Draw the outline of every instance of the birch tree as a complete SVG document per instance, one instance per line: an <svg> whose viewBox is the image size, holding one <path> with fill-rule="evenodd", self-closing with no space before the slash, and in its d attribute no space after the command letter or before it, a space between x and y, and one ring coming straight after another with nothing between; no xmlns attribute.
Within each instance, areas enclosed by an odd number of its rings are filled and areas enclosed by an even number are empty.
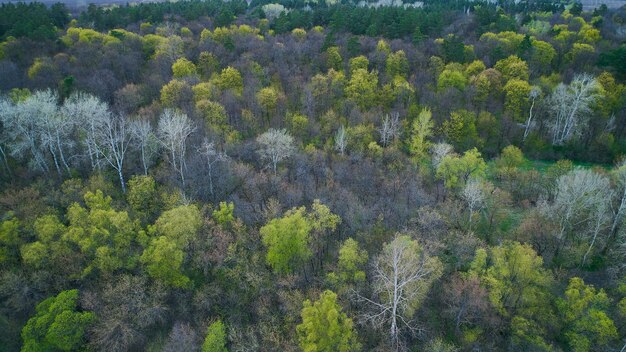
<svg viewBox="0 0 626 352"><path fill-rule="evenodd" d="M553 204L547 208L549 216L553 218L557 225L556 237L558 242L557 253L568 242L575 245L585 243L586 250L583 256L581 266L585 263L588 256L600 238L610 221L610 203L612 196L609 179L605 176L592 172L594 171L577 168L562 176L557 180L556 191Z"/></svg>
<svg viewBox="0 0 626 352"><path fill-rule="evenodd" d="M228 160L228 156L224 153L216 150L214 142L209 142L206 138L200 148L198 148L198 152L204 157L206 161L207 171L209 182L209 190L212 197L214 196L213 175L213 169L215 164L221 162Z"/></svg>
<svg viewBox="0 0 626 352"><path fill-rule="evenodd" d="M89 159L92 170L100 170L102 166L102 156L98 146L98 133L103 126L105 121L109 120L111 113L108 104L102 101L98 98L92 95L81 93L76 93L69 97L64 103L61 109L61 113L69 119L78 124L83 143Z"/></svg>
<svg viewBox="0 0 626 352"><path fill-rule="evenodd" d="M381 127L379 130L381 144L385 147L393 141L398 138L400 129L399 113L395 112L391 114L391 117L388 113L383 119Z"/></svg>
<svg viewBox="0 0 626 352"><path fill-rule="evenodd" d="M442 275L442 265L438 258L429 256L417 242L406 235L399 235L392 241L384 245L382 252L376 259L373 266L373 295L371 299L358 294L359 299L367 303L370 309L363 317L365 321L371 322L376 327L387 327L392 348L397 351L402 348L400 337L402 330L406 329L415 333L418 329L414 322L413 317L434 281Z"/></svg>
<svg viewBox="0 0 626 352"><path fill-rule="evenodd" d="M161 114L158 125L158 134L160 141L168 153L168 160L172 167L180 176L183 188L185 184L185 175L186 165L185 161L186 151L186 143L189 136L195 131L195 127L186 114L172 109L167 109Z"/></svg>
<svg viewBox="0 0 626 352"><path fill-rule="evenodd" d="M555 145L561 145L583 132L588 123L591 112L591 107L599 97L599 90L600 86L595 78L588 74L576 75L570 85L560 84L556 87L550 98L549 104L552 114L551 122L549 127L552 133L552 143Z"/></svg>
<svg viewBox="0 0 626 352"><path fill-rule="evenodd" d="M5 142L9 147L9 152L11 156L18 159L27 160L29 167L34 170L38 170L47 173L49 168L45 158L45 147L42 145L40 135L40 125L36 108L37 103L31 98L27 98L23 103L14 104L6 100L0 101L0 120L2 120L5 134Z"/></svg>
<svg viewBox="0 0 626 352"><path fill-rule="evenodd" d="M348 139L347 132L344 126L342 124L337 131L335 135L334 141L335 143L335 150L339 151L342 156L343 154L344 156L347 145Z"/></svg>
<svg viewBox="0 0 626 352"><path fill-rule="evenodd" d="M158 148L158 141L154 133L151 125L149 121L144 119L137 119L130 122L130 126L129 126L133 141L140 152L144 175L147 175L149 166Z"/></svg>
<svg viewBox="0 0 626 352"><path fill-rule="evenodd" d="M472 179L466 183L462 193L462 197L467 204L469 215L468 221L469 225L469 231L471 231L473 217L474 213L482 208L484 204L485 198L485 194L482 182L476 179Z"/></svg>
<svg viewBox="0 0 626 352"><path fill-rule="evenodd" d="M126 194L126 186L123 174L123 169L126 156L129 147L131 143L131 139L130 126L128 120L122 115L108 114L107 118L102 121L102 126L97 130L95 135L97 148L102 156L112 168L116 170L121 184L122 191Z"/></svg>
<svg viewBox="0 0 626 352"><path fill-rule="evenodd" d="M411 137L409 143L409 148L411 155L420 160L428 149L430 144L427 139L431 137L434 125L432 118L432 113L429 108L425 108L420 111L417 117L413 122L411 128Z"/></svg>
<svg viewBox="0 0 626 352"><path fill-rule="evenodd" d="M275 175L277 171L277 164L283 160L289 158L294 153L295 149L293 137L290 136L285 129L280 130L270 129L268 131L258 136L256 140L259 145L258 153L262 160L268 163L272 168Z"/></svg>
<svg viewBox="0 0 626 352"><path fill-rule="evenodd" d="M533 86L529 94L529 100L531 101L531 105L530 105L528 118L525 125L525 129L523 137L523 141L525 141L530 132L534 125L533 116L533 111L537 98L541 95L541 91L540 87L536 86Z"/></svg>

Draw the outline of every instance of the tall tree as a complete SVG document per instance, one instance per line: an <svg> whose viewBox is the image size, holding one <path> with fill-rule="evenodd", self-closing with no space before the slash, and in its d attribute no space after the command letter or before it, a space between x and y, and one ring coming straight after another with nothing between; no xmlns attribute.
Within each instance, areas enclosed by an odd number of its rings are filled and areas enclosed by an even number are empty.
<svg viewBox="0 0 626 352"><path fill-rule="evenodd" d="M158 125L158 135L163 146L168 152L168 160L172 167L179 175L183 186L185 185L186 156L187 140L190 135L195 131L195 127L186 114L175 110L167 109L161 114Z"/></svg>
<svg viewBox="0 0 626 352"><path fill-rule="evenodd" d="M387 326L389 339L392 348L397 351L401 348L401 330L405 328L413 332L418 329L412 320L414 315L428 292L432 283L442 275L443 267L438 258L429 256L416 240L412 240L408 235L397 235L394 240L384 245L382 252L374 261L373 274L373 284L374 296L370 299L361 295L357 296L369 305L371 310L363 316L366 320L378 327Z"/></svg>
<svg viewBox="0 0 626 352"><path fill-rule="evenodd" d="M300 346L304 352L343 352L356 351L360 350L360 345L357 341L356 332L354 331L352 319L348 318L346 314L341 311L341 307L337 302L337 296L333 291L326 290L320 296L319 300L314 302L306 300L301 312L302 322L296 327Z"/></svg>
<svg viewBox="0 0 626 352"><path fill-rule="evenodd" d="M277 166L279 162L290 157L294 152L295 150L293 137L289 135L285 129L280 130L270 129L268 131L258 136L256 140L259 145L258 153L262 160L267 161L276 175L277 171Z"/></svg>

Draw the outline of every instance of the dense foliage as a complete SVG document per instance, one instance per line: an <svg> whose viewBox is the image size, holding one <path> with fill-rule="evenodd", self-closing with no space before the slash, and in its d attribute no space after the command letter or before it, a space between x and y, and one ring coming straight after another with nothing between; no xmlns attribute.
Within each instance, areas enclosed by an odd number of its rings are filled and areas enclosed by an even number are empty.
<svg viewBox="0 0 626 352"><path fill-rule="evenodd" d="M553 2L484 3L453 1L351 3L343 2L190 0L75 9L34 3L0 4L0 351L621 351L626 344L626 91L625 72L626 8L583 11L582 5Z"/></svg>

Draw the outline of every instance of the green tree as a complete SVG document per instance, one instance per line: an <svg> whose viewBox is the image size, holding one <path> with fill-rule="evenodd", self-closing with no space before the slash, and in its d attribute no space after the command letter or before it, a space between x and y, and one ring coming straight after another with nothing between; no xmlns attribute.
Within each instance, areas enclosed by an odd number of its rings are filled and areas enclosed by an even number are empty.
<svg viewBox="0 0 626 352"><path fill-rule="evenodd" d="M343 60L340 52L338 47L334 46L330 46L326 51L327 63L328 67L336 71L342 71Z"/></svg>
<svg viewBox="0 0 626 352"><path fill-rule="evenodd" d="M196 236L202 224L202 217L197 205L183 205L163 212L157 220L151 230L161 236L165 236L176 243L181 249L185 249L193 238Z"/></svg>
<svg viewBox="0 0 626 352"><path fill-rule="evenodd" d="M84 345L86 332L89 327L95 320L95 315L90 312L83 312L77 311L78 290L71 290L67 291L63 291L56 296L48 298L37 305L35 317L30 318L22 330L22 336L24 343L21 352L45 351L74 351L79 350Z"/></svg>
<svg viewBox="0 0 626 352"><path fill-rule="evenodd" d="M262 240L268 250L266 260L275 272L282 274L289 273L300 268L303 264L312 255L309 245L310 238L309 237L312 227L306 216L304 207L291 209L281 218L273 219L260 229Z"/></svg>
<svg viewBox="0 0 626 352"><path fill-rule="evenodd" d="M160 96L162 104L167 107L178 107L184 102L190 100L191 96L191 89L186 82L181 80L173 79L161 88Z"/></svg>
<svg viewBox="0 0 626 352"><path fill-rule="evenodd" d="M214 73L219 69L219 62L213 53L208 52L204 51L199 54L197 69L198 72L203 79L207 79Z"/></svg>
<svg viewBox="0 0 626 352"><path fill-rule="evenodd" d="M368 252L360 248L359 243L355 240L349 237L341 246L339 250L339 255L337 268L336 272L328 274L331 281L338 281L342 284L356 284L363 283L366 278L364 268L368 260Z"/></svg>
<svg viewBox="0 0 626 352"><path fill-rule="evenodd" d="M386 72L389 77L401 76L406 79L408 78L409 68L409 64L405 52L400 50L389 55L386 61Z"/></svg>
<svg viewBox="0 0 626 352"><path fill-rule="evenodd" d="M524 81L528 81L529 75L529 71L527 63L515 55L512 55L504 59L497 61L494 68L501 73L505 83L512 79L516 79Z"/></svg>
<svg viewBox="0 0 626 352"><path fill-rule="evenodd" d="M487 165L476 148L472 149L467 151L462 156L454 155L445 155L438 166L436 173L437 177L443 180L447 188L452 189L463 187L470 178L484 178Z"/></svg>
<svg viewBox="0 0 626 352"><path fill-rule="evenodd" d="M180 58L176 60L172 66L173 78L181 78L193 76L197 75L197 69L194 63L185 58Z"/></svg>
<svg viewBox="0 0 626 352"><path fill-rule="evenodd" d="M228 352L228 349L226 348L227 338L225 326L221 320L217 320L209 326L207 330L207 334L202 346L202 352Z"/></svg>
<svg viewBox="0 0 626 352"><path fill-rule="evenodd" d="M221 72L216 79L215 83L220 89L225 90L232 90L239 95L241 95L243 91L243 79L239 71L234 68L229 66L221 71Z"/></svg>
<svg viewBox="0 0 626 352"><path fill-rule="evenodd" d="M577 277L572 277L565 292L565 297L557 300L557 306L564 325L563 335L568 343L571 351L580 352L585 352L593 350L597 350L601 347L605 347L618 337L618 331L613 321L608 314L614 308L606 294L601 288L598 292L592 285L586 285L582 279Z"/></svg>
<svg viewBox="0 0 626 352"><path fill-rule="evenodd" d="M300 346L304 352L341 352L356 351L360 349L354 329L352 319L348 318L346 314L342 312L340 305L337 302L337 296L333 291L326 290L320 296L318 301L312 302L306 299L301 313L302 323L296 327Z"/></svg>
<svg viewBox="0 0 626 352"><path fill-rule="evenodd" d="M461 91L464 90L467 83L467 79L463 73L457 70L448 69L444 69L438 77L437 83L437 87L440 92L449 88L455 88Z"/></svg>
<svg viewBox="0 0 626 352"><path fill-rule="evenodd" d="M163 206L163 203L155 181L151 176L147 176L139 175L140 176L135 176L128 181L128 191L126 194L126 199L134 214L145 223L153 221L161 211Z"/></svg>
<svg viewBox="0 0 626 352"><path fill-rule="evenodd" d="M369 108L375 105L377 101L378 73L375 71L369 72L365 69L357 69L352 74L345 91L348 98L354 101L360 108L365 109Z"/></svg>
<svg viewBox="0 0 626 352"><path fill-rule="evenodd" d="M522 115L528 110L530 91L531 93L531 85L526 81L513 78L508 81L504 87L505 97L505 109L516 122L525 122L525 116Z"/></svg>
<svg viewBox="0 0 626 352"><path fill-rule="evenodd" d="M366 57L361 55L350 59L349 62L349 70L350 74L354 74L357 70L365 70L367 71L369 67L369 61Z"/></svg>
<svg viewBox="0 0 626 352"><path fill-rule="evenodd" d="M149 245L144 251L140 259L144 265L149 276L161 281L166 284L176 287L186 287L190 284L190 279L182 273L182 267L184 260L184 253L177 245L175 241L165 236L160 236L151 241Z"/></svg>
<svg viewBox="0 0 626 352"><path fill-rule="evenodd" d="M466 150L473 147L482 145L482 141L478 135L478 132L476 128L476 115L474 112L462 109L451 112L449 119L444 121L441 128L442 132L448 141L452 143L457 150Z"/></svg>
<svg viewBox="0 0 626 352"><path fill-rule="evenodd" d="M431 142L427 140L432 136L434 124L432 120L432 114L430 108L423 108L418 115L413 121L411 127L411 136L408 147L411 154L415 160L419 160L426 156L430 143Z"/></svg>

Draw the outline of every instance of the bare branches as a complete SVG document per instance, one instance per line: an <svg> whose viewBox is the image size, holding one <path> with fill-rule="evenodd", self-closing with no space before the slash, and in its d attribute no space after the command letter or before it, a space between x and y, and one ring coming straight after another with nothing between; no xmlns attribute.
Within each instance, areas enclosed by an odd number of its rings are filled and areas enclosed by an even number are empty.
<svg viewBox="0 0 626 352"><path fill-rule="evenodd" d="M183 187L185 184L185 177L184 173L186 169L185 157L186 155L186 142L189 136L197 129L189 119L186 114L172 109L166 109L161 115L158 125L158 135L163 146L169 153L169 161L172 166L179 174Z"/></svg>
<svg viewBox="0 0 626 352"><path fill-rule="evenodd" d="M280 130L270 129L256 138L260 148L257 150L261 159L269 163L275 175L277 171L277 164L283 160L288 158L293 154L295 150L293 137L290 136L285 129Z"/></svg>

